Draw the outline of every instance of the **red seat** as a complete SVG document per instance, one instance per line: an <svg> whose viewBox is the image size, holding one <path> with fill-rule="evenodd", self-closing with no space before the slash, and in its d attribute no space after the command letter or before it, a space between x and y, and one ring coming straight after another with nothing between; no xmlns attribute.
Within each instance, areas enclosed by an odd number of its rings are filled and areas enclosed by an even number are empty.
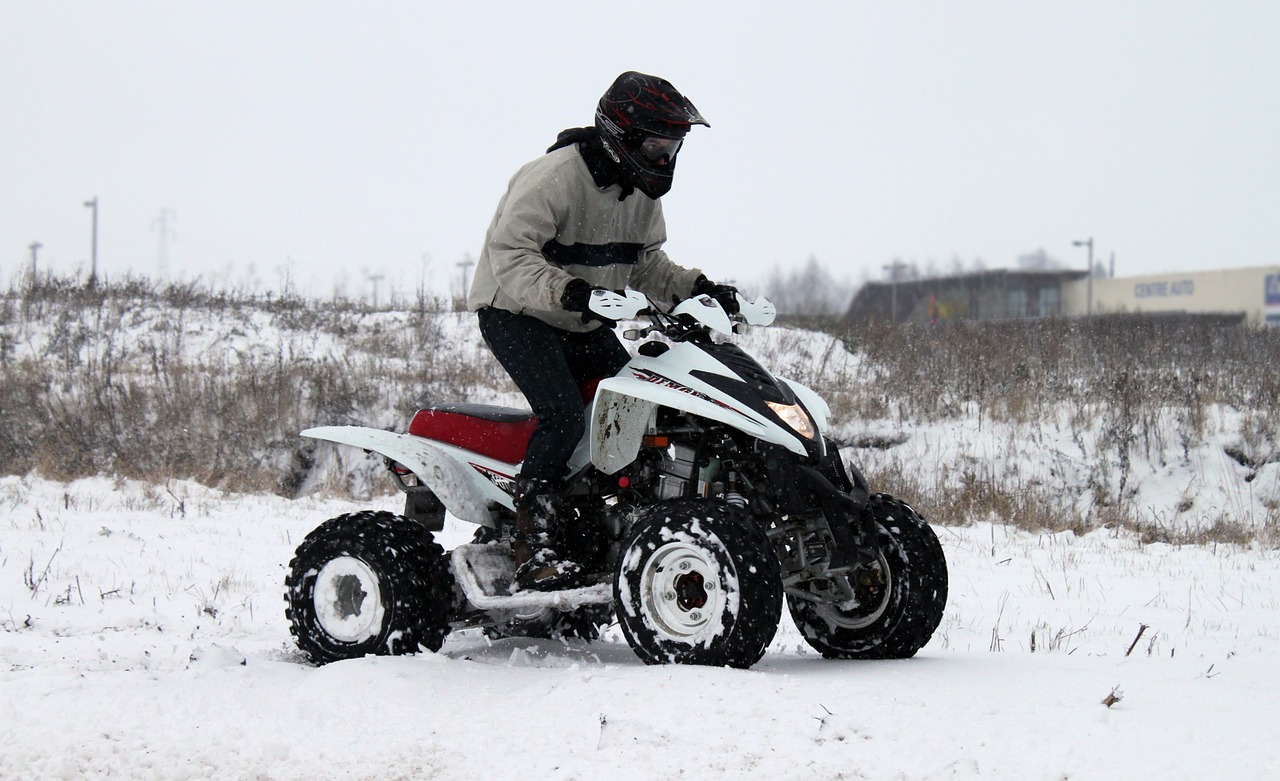
<svg viewBox="0 0 1280 781"><path fill-rule="evenodd" d="M410 424L408 433L459 447L508 464L516 464L523 461L531 435L537 426L537 418L529 411L493 405L461 403L443 403L416 412ZM592 401L601 378L592 378L578 386L584 406Z"/></svg>
<svg viewBox="0 0 1280 781"><path fill-rule="evenodd" d="M418 411L412 419L408 433L459 447L508 464L517 464L523 460L529 439L537 425L537 419L528 411L494 406L466 404L446 404Z"/></svg>

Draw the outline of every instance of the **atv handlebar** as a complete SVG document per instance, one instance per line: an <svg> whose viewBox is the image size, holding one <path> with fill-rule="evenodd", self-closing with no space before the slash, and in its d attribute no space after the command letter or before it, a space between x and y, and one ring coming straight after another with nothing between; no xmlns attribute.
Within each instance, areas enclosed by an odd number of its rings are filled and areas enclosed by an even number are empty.
<svg viewBox="0 0 1280 781"><path fill-rule="evenodd" d="M650 307L650 302L645 295L635 290L612 291L601 288L592 289L588 304L588 308L596 314L613 321L634 319L641 313Z"/></svg>
<svg viewBox="0 0 1280 781"><path fill-rule="evenodd" d="M739 293L735 293L740 311L736 317L740 319L748 325L768 326L772 324L776 318L777 311L775 306L766 298L762 296L752 301L747 300Z"/></svg>
<svg viewBox="0 0 1280 781"><path fill-rule="evenodd" d="M645 315L651 322L651 327L639 330L629 330L623 334L629 338L639 338L649 333L658 332L673 338L687 338L689 334L709 329L728 335L734 333L736 323L751 325L771 325L776 317L776 308L768 299L761 297L752 301L737 293L738 312L731 315L720 302L705 294L688 298L676 305L669 313L663 311L642 293L634 290L616 291L598 289L593 291L587 306L595 313L612 321L631 320Z"/></svg>

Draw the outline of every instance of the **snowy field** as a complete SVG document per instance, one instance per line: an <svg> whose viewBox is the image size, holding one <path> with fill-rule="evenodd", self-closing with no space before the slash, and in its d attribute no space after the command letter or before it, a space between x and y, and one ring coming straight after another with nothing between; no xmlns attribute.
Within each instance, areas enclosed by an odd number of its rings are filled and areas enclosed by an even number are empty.
<svg viewBox="0 0 1280 781"><path fill-rule="evenodd" d="M1141 546L1129 534L1035 535L1001 526L937 527L952 573L949 605L935 638L915 659L889 662L828 662L809 650L786 618L766 657L750 671L643 666L614 627L591 644L507 640L488 642L478 632L453 635L439 654L355 660L315 669L293 650L283 613L282 580L294 547L320 520L365 506L342 501L225 495L185 482L159 487L92 479L69 484L0 477L0 779L670 779L1126 779L1280 779L1275 737L1280 711L1280 552L1258 548ZM470 527L446 528L446 547L468 539ZM386 496L370 504L398 510L398 497Z"/></svg>

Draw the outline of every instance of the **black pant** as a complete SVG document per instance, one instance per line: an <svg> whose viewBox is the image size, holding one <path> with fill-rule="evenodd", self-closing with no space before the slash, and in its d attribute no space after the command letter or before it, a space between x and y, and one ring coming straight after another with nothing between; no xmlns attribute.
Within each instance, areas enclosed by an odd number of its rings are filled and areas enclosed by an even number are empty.
<svg viewBox="0 0 1280 781"><path fill-rule="evenodd" d="M478 312L481 333L495 356L525 396L538 420L538 425L530 440L521 472L522 476L556 482L564 476L565 465L585 432L584 405L578 386L592 379L614 376L631 357L611 328L603 326L585 333L560 330L533 317L489 307Z"/></svg>

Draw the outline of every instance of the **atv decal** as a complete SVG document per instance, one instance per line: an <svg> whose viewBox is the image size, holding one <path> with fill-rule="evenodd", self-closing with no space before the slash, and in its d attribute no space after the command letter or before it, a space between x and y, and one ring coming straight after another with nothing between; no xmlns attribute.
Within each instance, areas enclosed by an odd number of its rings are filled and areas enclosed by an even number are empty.
<svg viewBox="0 0 1280 781"><path fill-rule="evenodd" d="M468 464L501 490L510 495L514 496L516 492L516 482L513 476L506 475L484 466L469 461Z"/></svg>
<svg viewBox="0 0 1280 781"><path fill-rule="evenodd" d="M633 368L632 372L635 377L644 381L681 392L701 400L706 401L745 417L752 417L729 405L706 394L681 384L669 378L647 369L637 369Z"/></svg>

